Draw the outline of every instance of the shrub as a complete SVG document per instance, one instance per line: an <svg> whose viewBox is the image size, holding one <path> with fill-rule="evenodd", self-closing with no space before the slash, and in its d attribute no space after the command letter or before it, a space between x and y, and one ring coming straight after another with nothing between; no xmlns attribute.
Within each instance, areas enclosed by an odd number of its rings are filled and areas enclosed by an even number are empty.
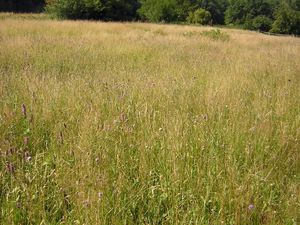
<svg viewBox="0 0 300 225"><path fill-rule="evenodd" d="M204 25L209 24L211 20L211 16L210 12L205 10L205 9L200 8L193 12L189 13L189 16L187 18L187 22L195 24L200 24Z"/></svg>
<svg viewBox="0 0 300 225"><path fill-rule="evenodd" d="M213 30L205 31L201 32L201 35L209 38L215 40L228 41L230 37L227 33L223 32L219 29L211 29Z"/></svg>

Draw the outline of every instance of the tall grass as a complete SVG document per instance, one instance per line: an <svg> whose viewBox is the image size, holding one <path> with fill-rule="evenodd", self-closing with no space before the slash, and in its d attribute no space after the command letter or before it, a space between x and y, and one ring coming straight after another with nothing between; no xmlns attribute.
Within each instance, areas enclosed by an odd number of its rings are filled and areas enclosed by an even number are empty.
<svg viewBox="0 0 300 225"><path fill-rule="evenodd" d="M299 197L300 101L300 39L289 37L272 37L246 31L222 29L221 34L227 36L226 41L201 34L210 28L182 26L125 23L69 22L8 19L0 21L0 200L0 224L296 224L300 223L299 210L300 201Z"/></svg>

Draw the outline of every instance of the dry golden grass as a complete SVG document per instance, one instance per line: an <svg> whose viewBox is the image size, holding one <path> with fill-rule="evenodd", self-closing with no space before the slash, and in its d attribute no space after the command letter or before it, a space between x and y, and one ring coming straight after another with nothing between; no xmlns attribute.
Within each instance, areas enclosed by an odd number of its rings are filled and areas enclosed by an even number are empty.
<svg viewBox="0 0 300 225"><path fill-rule="evenodd" d="M107 23L75 21L25 20L6 18L0 21L0 142L1 157L0 166L0 201L1 205L0 224L214 224L299 224L299 203L300 95L300 39L291 37L274 37L247 31L224 29L215 37L202 33L213 28L207 27L129 23ZM26 108L26 118L21 109L22 103Z"/></svg>

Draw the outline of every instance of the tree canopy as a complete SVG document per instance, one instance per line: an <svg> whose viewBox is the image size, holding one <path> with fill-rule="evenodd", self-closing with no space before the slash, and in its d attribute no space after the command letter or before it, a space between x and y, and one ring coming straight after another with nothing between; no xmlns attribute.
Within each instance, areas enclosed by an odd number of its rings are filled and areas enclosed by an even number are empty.
<svg viewBox="0 0 300 225"><path fill-rule="evenodd" d="M42 11L44 6L45 6L45 0L0 0L0 12L38 12Z"/></svg>

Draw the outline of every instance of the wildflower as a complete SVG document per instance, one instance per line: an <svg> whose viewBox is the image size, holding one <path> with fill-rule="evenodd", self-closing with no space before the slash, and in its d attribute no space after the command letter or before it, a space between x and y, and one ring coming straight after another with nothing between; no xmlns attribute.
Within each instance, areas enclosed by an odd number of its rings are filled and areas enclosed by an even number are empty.
<svg viewBox="0 0 300 225"><path fill-rule="evenodd" d="M13 164L12 163L8 163L6 167L7 167L7 171L10 173L14 173L15 172L15 168Z"/></svg>
<svg viewBox="0 0 300 225"><path fill-rule="evenodd" d="M30 154L27 150L24 155L25 156L25 160L28 161L29 161L33 158L30 156Z"/></svg>
<svg viewBox="0 0 300 225"><path fill-rule="evenodd" d="M248 211L249 209L250 211L254 209L256 207L252 204L251 203L248 207Z"/></svg>
<svg viewBox="0 0 300 225"><path fill-rule="evenodd" d="M25 118L27 118L27 112L25 104L23 102L22 107L22 113Z"/></svg>

